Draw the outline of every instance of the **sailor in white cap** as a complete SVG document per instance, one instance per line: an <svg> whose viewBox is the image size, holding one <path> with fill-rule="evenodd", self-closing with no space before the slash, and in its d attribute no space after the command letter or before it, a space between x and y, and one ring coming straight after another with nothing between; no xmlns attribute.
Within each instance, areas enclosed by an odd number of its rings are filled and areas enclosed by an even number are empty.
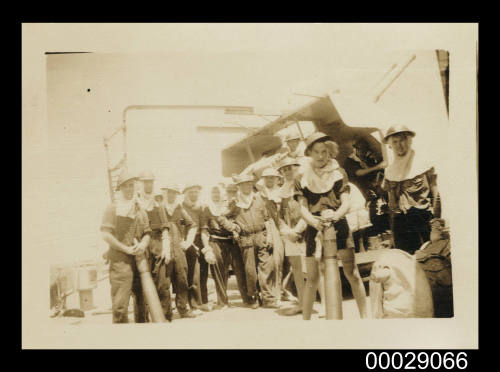
<svg viewBox="0 0 500 372"><path fill-rule="evenodd" d="M264 307L271 308L279 308L275 291L275 265L272 254L272 240L269 235L267 229L267 223L271 218L266 207L265 203L259 193L254 192L255 179L250 175L244 175L237 178L235 183L238 185L239 190L236 203L233 211L234 217L233 222L226 228L232 232L236 237L241 250L245 267L245 272L247 292L249 299L249 306L254 309L259 308L259 301ZM259 283L261 299L259 297L257 282Z"/></svg>
<svg viewBox="0 0 500 372"><path fill-rule="evenodd" d="M136 176L130 174L124 170L119 176L117 184L117 197L115 202L107 207L103 216L100 230L104 241L110 245L108 256L110 262L109 271L109 277L111 286L112 318L113 323L128 323L128 311L130 296L134 295L135 300L134 317L136 323L142 323L147 321L147 315L144 296L135 257L145 254L150 242L151 229L149 223L147 214L140 206L136 197L134 197ZM134 243L135 238L140 242Z"/></svg>
<svg viewBox="0 0 500 372"><path fill-rule="evenodd" d="M367 317L366 292L355 261L354 247L347 220L345 216L349 208L349 191L348 180L344 170L332 161L330 151L324 143L332 139L327 135L321 132L315 132L307 137L305 155L310 157L310 162L296 183L295 196L301 206L301 215L308 225L305 231L307 279L303 297L303 319L310 319L316 294L320 279L318 258L327 265L332 265L329 277L325 277L325 285L328 297L333 295L329 288L334 287L340 282L337 265L337 259L342 260L343 270L357 303L361 318ZM326 319L341 318L341 293L336 292L334 301L330 302L326 298ZM326 238L326 233L330 234L333 228L336 239Z"/></svg>
<svg viewBox="0 0 500 372"><path fill-rule="evenodd" d="M385 170L383 187L388 193L388 202L392 223L391 222L395 246L400 249L412 254L425 242L430 238L430 222L432 218L439 218L441 214L441 206L437 183L437 176L433 164L423 155L416 154L412 147L412 139L416 133L403 125L390 127L382 142L389 145L393 152L394 158Z"/></svg>
<svg viewBox="0 0 500 372"><path fill-rule="evenodd" d="M139 199L143 209L147 212L150 226L152 231L151 240L149 247L150 268L166 320L172 321L173 316L172 311L170 290L172 269L173 263L171 263L172 251L170 233L170 226L163 205L157 202L154 195L154 174L150 171L144 171L139 176L142 186L142 192Z"/></svg>
<svg viewBox="0 0 500 372"><path fill-rule="evenodd" d="M305 256L305 243L303 233L307 225L301 216L300 206L294 198L295 183L299 164L294 158L288 157L283 160L277 169L284 178L284 183L280 189L280 193L281 201L279 211L279 228L283 239L285 254L285 262L289 261L297 293L298 304L284 310L284 315L294 315L302 312L302 295L304 284L304 279L302 267L302 256Z"/></svg>
<svg viewBox="0 0 500 372"><path fill-rule="evenodd" d="M177 184L173 183L169 183L161 188L164 198L163 204L170 226L172 245L172 259L173 263L172 284L173 289L176 295L175 298L176 308L182 318L191 318L195 317L197 308L188 308L188 293L189 289L188 280L188 266L186 256L186 250L191 246L195 236L197 228L190 216L182 207L180 198L181 190Z"/></svg>
<svg viewBox="0 0 500 372"><path fill-rule="evenodd" d="M280 188L278 184L279 179L283 177L273 168L266 168L262 173L261 178L257 184L260 190L260 194L272 219L269 222L269 228L268 232L273 242L273 256L276 267L275 276L276 274L276 294L280 300L285 301L289 299L287 294L283 287L283 283L284 249L284 245L278 229L279 223L279 219L278 214L281 202L280 193Z"/></svg>
<svg viewBox="0 0 500 372"><path fill-rule="evenodd" d="M212 307L208 301L208 295L207 282L209 269L207 259L211 261L213 254L210 254L211 250L207 233L208 227L207 222L204 217L203 207L200 202L199 197L202 186L197 183L189 183L183 188L184 199L181 205L193 221L196 228L196 232L195 237L190 246L186 250L186 255L188 267L188 283L191 289L189 296L189 301L192 308L197 308L203 311L211 311Z"/></svg>

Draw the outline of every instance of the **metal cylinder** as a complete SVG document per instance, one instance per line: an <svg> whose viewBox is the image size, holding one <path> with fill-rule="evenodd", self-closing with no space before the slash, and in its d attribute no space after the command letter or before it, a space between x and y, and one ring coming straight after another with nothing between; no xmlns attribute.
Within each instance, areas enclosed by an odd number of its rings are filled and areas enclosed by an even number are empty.
<svg viewBox="0 0 500 372"><path fill-rule="evenodd" d="M313 257L305 257L305 259L307 270L307 279L305 284L303 288L302 299L302 312L304 320L310 320L312 312L318 286L319 274L318 269L319 271L317 260Z"/></svg>
<svg viewBox="0 0 500 372"><path fill-rule="evenodd" d="M343 319L342 310L342 293L339 268L337 258L337 250L336 233L333 226L328 226L323 233L323 242L325 270L325 302L326 312L325 317L327 320L336 319Z"/></svg>
<svg viewBox="0 0 500 372"><path fill-rule="evenodd" d="M155 285L152 278L147 260L144 254L139 255L135 256L137 268L139 272L143 291L144 295L151 317L152 322L166 322L166 320Z"/></svg>

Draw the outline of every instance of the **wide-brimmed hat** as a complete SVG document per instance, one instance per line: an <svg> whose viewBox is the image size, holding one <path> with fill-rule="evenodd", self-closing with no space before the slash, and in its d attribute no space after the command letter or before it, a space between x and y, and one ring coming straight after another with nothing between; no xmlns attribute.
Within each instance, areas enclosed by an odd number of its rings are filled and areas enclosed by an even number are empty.
<svg viewBox="0 0 500 372"><path fill-rule="evenodd" d="M236 181L235 184L238 185L247 182L254 182L256 181L253 175L240 175L242 176L238 176Z"/></svg>
<svg viewBox="0 0 500 372"><path fill-rule="evenodd" d="M277 167L277 171L278 171L282 168L289 166L300 166L300 165L297 161L297 160L291 157L287 157L283 159L282 160Z"/></svg>
<svg viewBox="0 0 500 372"><path fill-rule="evenodd" d="M265 168L261 175L261 179L263 177L281 177L281 175L273 168Z"/></svg>
<svg viewBox="0 0 500 372"><path fill-rule="evenodd" d="M315 132L311 134L306 138L306 145L305 154L307 155L311 149L314 144L314 143L326 141L328 140L332 140L332 138L324 133L320 132Z"/></svg>
<svg viewBox="0 0 500 372"><path fill-rule="evenodd" d="M201 190L202 188L202 186L196 183L191 183L193 184L188 184L184 187L183 192L184 193L189 190L194 188L195 189Z"/></svg>
<svg viewBox="0 0 500 372"><path fill-rule="evenodd" d="M417 134L404 125L395 125L397 126L392 126L388 129L386 134L383 139L383 143L387 143L388 138L393 135L400 133L406 133L413 137Z"/></svg>
<svg viewBox="0 0 500 372"><path fill-rule="evenodd" d="M155 178L153 172L149 170L145 170L139 174L139 179L143 181L150 180L154 180Z"/></svg>
<svg viewBox="0 0 500 372"><path fill-rule="evenodd" d="M162 187L161 186L161 190L171 190L176 192L180 194L181 192L180 186L174 183L172 183Z"/></svg>
<svg viewBox="0 0 500 372"><path fill-rule="evenodd" d="M124 171L119 175L116 186L116 190L119 190L121 186L122 185L128 181L131 180L136 180L139 178L135 175L131 174L127 171Z"/></svg>

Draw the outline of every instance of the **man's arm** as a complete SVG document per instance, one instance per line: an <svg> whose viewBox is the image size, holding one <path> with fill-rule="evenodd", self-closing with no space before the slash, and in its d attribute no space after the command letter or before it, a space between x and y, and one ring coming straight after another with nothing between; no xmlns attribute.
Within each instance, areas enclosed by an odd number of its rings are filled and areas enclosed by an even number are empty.
<svg viewBox="0 0 500 372"><path fill-rule="evenodd" d="M384 169L386 166L386 165L385 161L383 161L378 164L372 167L360 169L355 171L356 176L363 176L378 170Z"/></svg>
<svg viewBox="0 0 500 372"><path fill-rule="evenodd" d="M126 254L130 255L134 253L134 249L137 246L133 246L129 247L122 243L113 235L111 230L106 228L102 228L101 231L101 235L104 241L111 247Z"/></svg>
<svg viewBox="0 0 500 372"><path fill-rule="evenodd" d="M319 219L311 214L308 208L307 199L303 196L297 196L300 207L301 215L304 221L309 225L313 227L318 230L320 229L321 225L321 223Z"/></svg>
<svg viewBox="0 0 500 372"><path fill-rule="evenodd" d="M433 210L433 214L435 218L440 218L441 216L441 203L440 196L437 184L437 175L434 171L433 167L427 174L429 184L430 188L432 206Z"/></svg>
<svg viewBox="0 0 500 372"><path fill-rule="evenodd" d="M340 220L348 212L350 205L350 201L349 194L348 192L344 192L340 195L341 205L335 212L335 220Z"/></svg>

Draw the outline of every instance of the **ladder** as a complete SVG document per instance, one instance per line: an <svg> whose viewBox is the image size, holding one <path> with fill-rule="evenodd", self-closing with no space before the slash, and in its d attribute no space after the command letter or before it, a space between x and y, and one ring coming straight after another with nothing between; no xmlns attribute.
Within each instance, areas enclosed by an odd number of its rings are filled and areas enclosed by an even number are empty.
<svg viewBox="0 0 500 372"><path fill-rule="evenodd" d="M111 202L113 203L115 199L115 192L118 179L119 175L125 170L127 169L127 162L126 139L126 127L124 122L123 125L118 128L108 137L104 136L103 138L106 158L107 173L108 179L109 191ZM123 153L120 157L119 161L114 165L111 163L109 145L112 139L119 134L122 134L122 151Z"/></svg>

